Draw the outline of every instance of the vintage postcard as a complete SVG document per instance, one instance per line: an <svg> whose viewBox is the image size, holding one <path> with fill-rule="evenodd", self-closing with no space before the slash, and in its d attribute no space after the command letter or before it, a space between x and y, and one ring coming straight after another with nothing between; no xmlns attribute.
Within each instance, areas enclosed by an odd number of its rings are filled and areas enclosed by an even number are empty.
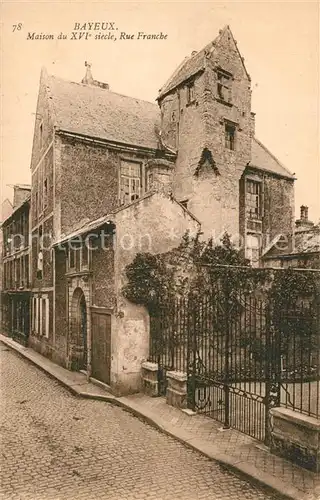
<svg viewBox="0 0 320 500"><path fill-rule="evenodd" d="M319 1L142 2L76 1L3 1L1 5L1 108L0 121L1 155L0 273L1 462L0 498L4 500L198 500L279 499L320 500L320 203L319 132Z"/></svg>

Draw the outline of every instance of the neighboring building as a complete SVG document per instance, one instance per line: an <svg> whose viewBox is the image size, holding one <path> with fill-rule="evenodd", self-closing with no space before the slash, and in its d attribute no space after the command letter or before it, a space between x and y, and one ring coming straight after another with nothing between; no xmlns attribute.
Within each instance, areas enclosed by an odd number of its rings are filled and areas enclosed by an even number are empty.
<svg viewBox="0 0 320 500"><path fill-rule="evenodd" d="M187 229L195 233L201 227L204 238L213 237L218 243L224 231L228 231L236 243L242 243L245 252L255 265L260 265L263 249L280 233L288 234L288 241L293 230L293 190L294 178L254 136L254 115L251 110L251 81L230 29L225 27L216 40L184 61L160 91L158 105L112 92L107 84L93 80L90 64L86 63L86 74L81 83L66 81L49 75L42 69L37 107L31 164L32 185L30 230L32 238L31 257L32 318L29 345L58 363L71 369L86 370L89 375L107 384L119 395L139 389L141 361L148 357L148 316L144 308L135 306L124 299L120 291L126 279L125 268L140 250L158 254L176 247Z"/></svg>
<svg viewBox="0 0 320 500"><path fill-rule="evenodd" d="M300 218L295 222L296 227L293 237L294 245L292 250L288 252L288 250L285 246L281 249L281 243L277 245L277 249L271 246L264 256L265 267L280 267L285 268L290 267L320 269L320 221L316 224L309 220L308 215L308 206L301 206L300 211ZM283 238L283 242L285 242L285 238Z"/></svg>
<svg viewBox="0 0 320 500"><path fill-rule="evenodd" d="M7 199L6 199L2 202L1 206L0 223L0 324L2 324L2 314L3 292L3 260L2 262L3 256L3 238L2 225L2 221L6 220L11 214L13 210L13 207L11 202Z"/></svg>
<svg viewBox="0 0 320 500"><path fill-rule="evenodd" d="M29 227L30 195L31 187L15 185L14 188L14 197L13 210L10 216L3 221L2 226L2 278L3 282L2 305L2 331L7 335L24 344L27 344L29 333L30 301L30 269L29 262L30 258Z"/></svg>

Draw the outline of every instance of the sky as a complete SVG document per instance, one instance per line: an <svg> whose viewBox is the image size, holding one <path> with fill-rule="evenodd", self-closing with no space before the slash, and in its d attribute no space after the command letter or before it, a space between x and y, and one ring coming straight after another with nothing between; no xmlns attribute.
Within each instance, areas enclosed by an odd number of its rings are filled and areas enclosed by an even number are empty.
<svg viewBox="0 0 320 500"><path fill-rule="evenodd" d="M295 190L296 217L301 204L309 205L309 219L316 221L320 219L319 116L319 1L305 2L290 1L274 2L251 1L207 2L100 2L24 1L1 1L1 51L0 70L1 102L0 129L1 201L6 198L12 199L12 185L18 183L30 183L30 161L38 90L41 67L45 66L49 73L79 83L85 74L84 61L92 63L92 72L95 79L108 83L112 91L151 101L155 100L159 90L180 62L194 50L199 50L216 37L220 29L229 24L252 80L252 109L256 114L256 135L297 178ZM141 31L147 34L162 33L168 37L161 40L140 40L134 39L118 40L71 39L75 24L112 22L118 30L109 33L135 33ZM53 34L55 39L28 40L28 33ZM61 32L67 35L67 39L56 39Z"/></svg>

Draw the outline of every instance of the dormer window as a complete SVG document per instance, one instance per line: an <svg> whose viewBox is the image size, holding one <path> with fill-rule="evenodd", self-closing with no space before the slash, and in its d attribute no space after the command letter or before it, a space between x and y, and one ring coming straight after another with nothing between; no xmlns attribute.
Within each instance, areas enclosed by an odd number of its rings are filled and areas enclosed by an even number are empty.
<svg viewBox="0 0 320 500"><path fill-rule="evenodd" d="M222 70L218 70L217 73L217 92L218 98L226 103L231 103L232 99L231 88L232 79L232 75L229 73Z"/></svg>
<svg viewBox="0 0 320 500"><path fill-rule="evenodd" d="M187 89L187 104L191 104L191 103L195 102L195 91L194 82L192 82L188 84Z"/></svg>

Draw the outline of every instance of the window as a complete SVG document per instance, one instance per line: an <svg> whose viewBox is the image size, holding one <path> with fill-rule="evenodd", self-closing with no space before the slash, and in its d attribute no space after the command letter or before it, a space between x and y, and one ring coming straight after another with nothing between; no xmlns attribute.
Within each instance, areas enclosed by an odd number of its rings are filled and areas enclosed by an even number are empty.
<svg viewBox="0 0 320 500"><path fill-rule="evenodd" d="M246 210L247 216L251 219L260 219L262 214L261 209L261 183L257 181L247 180L246 183Z"/></svg>
<svg viewBox="0 0 320 500"><path fill-rule="evenodd" d="M74 269L75 267L75 252L74 248L69 247L69 259L68 261L69 265L69 269Z"/></svg>
<svg viewBox="0 0 320 500"><path fill-rule="evenodd" d="M4 263L3 266L3 288L6 289L7 287L7 263Z"/></svg>
<svg viewBox="0 0 320 500"><path fill-rule="evenodd" d="M253 267L255 267L259 265L260 252L260 240L259 236L258 236L250 234L247 237L247 257L250 261Z"/></svg>
<svg viewBox="0 0 320 500"><path fill-rule="evenodd" d="M84 267L87 268L88 266L89 255L88 254L89 252L86 240L83 244L81 258L81 267L84 268Z"/></svg>
<svg viewBox="0 0 320 500"><path fill-rule="evenodd" d="M35 195L35 203L34 207L35 213L35 218L39 217L38 216L38 192L36 192Z"/></svg>
<svg viewBox="0 0 320 500"><path fill-rule="evenodd" d="M10 289L13 288L13 262L12 259L9 263L9 281L8 286Z"/></svg>
<svg viewBox="0 0 320 500"><path fill-rule="evenodd" d="M43 165L39 167L38 173L39 171L39 195L38 199L39 203L39 211L40 215L43 211L44 195L42 188L43 188Z"/></svg>
<svg viewBox="0 0 320 500"><path fill-rule="evenodd" d="M40 226L38 230L38 240L37 244L38 248L37 271L37 278L42 280L43 276L43 233L42 226Z"/></svg>
<svg viewBox="0 0 320 500"><path fill-rule="evenodd" d="M27 255L23 258L25 259L24 268L24 281L25 287L28 287L29 285L29 256Z"/></svg>
<svg viewBox="0 0 320 500"><path fill-rule="evenodd" d="M235 142L236 128L235 124L227 123L225 123L225 147L230 150L234 151L235 149Z"/></svg>
<svg viewBox="0 0 320 500"><path fill-rule="evenodd" d="M217 75L217 92L219 99L220 99L225 102L230 103L232 99L231 92L231 88L232 76L226 72L222 70L218 70Z"/></svg>
<svg viewBox="0 0 320 500"><path fill-rule="evenodd" d="M74 249L75 267L76 271L80 271L80 259L81 247L79 246Z"/></svg>
<svg viewBox="0 0 320 500"><path fill-rule="evenodd" d="M136 199L140 198L142 191L142 165L139 163L126 161L122 161L121 164L120 194L120 204L122 205L130 203Z"/></svg>
<svg viewBox="0 0 320 500"><path fill-rule="evenodd" d="M38 334L46 337L47 339L49 336L49 299L47 295L34 296L32 299L32 330Z"/></svg>
<svg viewBox="0 0 320 500"><path fill-rule="evenodd" d="M190 83L187 87L187 103L190 104L195 101L195 90L194 83Z"/></svg>
<svg viewBox="0 0 320 500"><path fill-rule="evenodd" d="M44 185L43 198L44 201L43 202L44 207L47 207L48 190L48 182L47 177L44 181Z"/></svg>
<svg viewBox="0 0 320 500"><path fill-rule="evenodd" d="M151 169L149 172L148 170L147 183L147 188L149 191L152 187L153 183L153 173Z"/></svg>

